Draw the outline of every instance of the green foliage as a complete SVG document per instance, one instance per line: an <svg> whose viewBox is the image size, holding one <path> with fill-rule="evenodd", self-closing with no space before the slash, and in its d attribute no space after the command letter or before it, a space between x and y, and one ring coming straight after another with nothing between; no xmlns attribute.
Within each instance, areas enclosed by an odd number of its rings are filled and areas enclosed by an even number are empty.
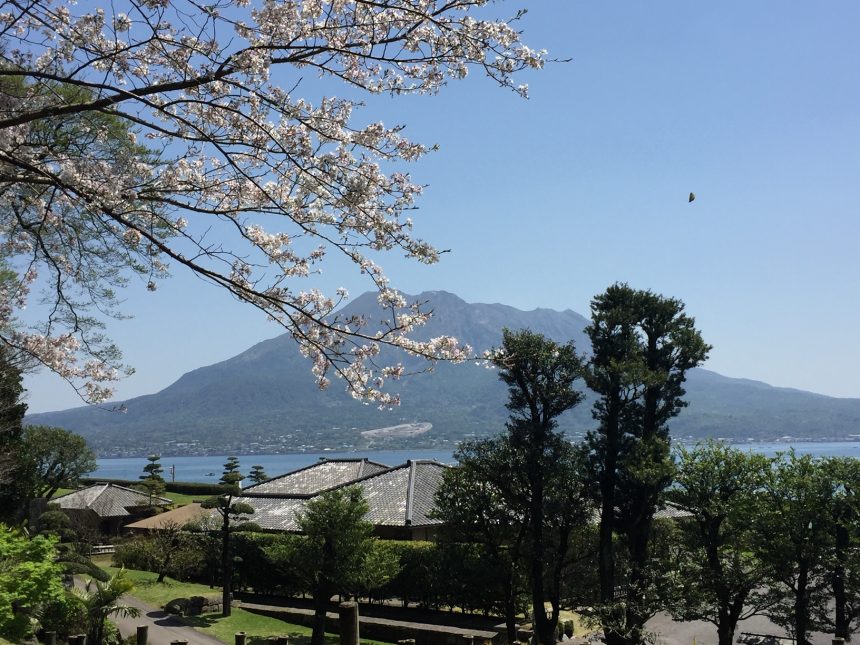
<svg viewBox="0 0 860 645"><path fill-rule="evenodd" d="M302 544L302 565L297 571L299 580L313 591L315 614L312 645L321 645L324 640L326 613L329 600L334 593L343 590L366 590L382 585L393 573L394 560L389 554L377 552L372 524L363 519L369 509L359 487L352 486L328 491L308 501L303 512L298 516L298 525L305 538Z"/></svg>
<svg viewBox="0 0 860 645"><path fill-rule="evenodd" d="M57 536L60 542L68 543L75 542L78 537L72 526L69 516L59 508L56 504L48 505L48 510L40 515L37 520L36 528L40 534Z"/></svg>
<svg viewBox="0 0 860 645"><path fill-rule="evenodd" d="M122 597L134 588L134 582L129 578L124 569L120 569L106 581L94 580L87 580L84 590L75 588L74 592L82 602L87 614L88 634L87 642L96 645L105 645L110 642L111 630L108 626L108 620L111 616L130 617L136 617L140 615L140 611L136 607L119 603Z"/></svg>
<svg viewBox="0 0 860 645"><path fill-rule="evenodd" d="M36 497L52 497L60 487L75 487L81 476L96 469L95 455L82 437L62 428L46 426L29 426L24 429L21 459L31 487L31 496Z"/></svg>
<svg viewBox="0 0 860 645"><path fill-rule="evenodd" d="M118 545L112 559L114 566L153 572L159 574L158 582L162 582L167 575L178 580L186 580L193 576L199 576L205 565L205 547L199 535L184 531L180 526L168 523L146 535L135 536Z"/></svg>
<svg viewBox="0 0 860 645"><path fill-rule="evenodd" d="M721 443L712 441L691 448L679 447L676 453L678 465L675 486L669 492L669 498L679 507L693 515L680 523L683 538L681 556L678 562L678 576L685 590L672 605L672 613L680 620L705 620L717 625L720 645L732 645L737 622L764 611L769 602L762 592L768 583L766 569L756 555L754 527L763 510L761 490L767 478L772 461L762 455L732 448Z"/></svg>
<svg viewBox="0 0 860 645"><path fill-rule="evenodd" d="M682 398L687 371L704 362L710 349L696 329L694 319L685 314L683 302L647 291L635 290L624 284L614 284L591 302L592 323L585 330L591 342L593 354L586 373L587 384L598 396L592 411L599 428L587 434L595 496L601 505L599 559L601 601L604 605L604 631L609 645L624 645L642 642L645 638L644 625L653 613L654 604L641 602L652 595L647 586L653 517L663 493L673 479L673 465L670 458L669 422L686 404ZM624 537L628 571L619 570L616 555L616 533Z"/></svg>
<svg viewBox="0 0 860 645"><path fill-rule="evenodd" d="M814 614L817 607L826 606L829 599L827 584L828 555L832 552L832 506L834 487L828 472L821 463L809 455L797 455L793 450L776 458L763 487L761 511L756 520L756 551L767 568L773 582L768 592L772 603L767 614L774 622L788 630L800 645L808 644L810 632L815 628Z"/></svg>
<svg viewBox="0 0 860 645"><path fill-rule="evenodd" d="M22 506L26 498L26 480L23 476L22 462L18 457L21 449L22 423L28 406L20 400L24 390L22 383L22 372L13 360L13 356L8 348L0 344L0 520L12 521Z"/></svg>
<svg viewBox="0 0 860 645"><path fill-rule="evenodd" d="M513 331L504 328L501 350L492 360L499 370L499 379L508 386L509 399L506 407L511 413L509 429L513 432L522 427L526 431L539 421L551 428L557 425L556 417L575 406L583 399L583 394L572 387L583 375L583 365L572 342L560 345L539 334L527 330ZM541 420L534 417L537 407L542 414Z"/></svg>
<svg viewBox="0 0 860 645"><path fill-rule="evenodd" d="M464 445L457 454L471 483L462 490L470 492L468 501L455 499L443 507L454 513L452 519L463 526L463 519L457 505L473 505L482 497L495 495L497 508L479 514L484 525L480 531L486 536L499 521L511 525L507 545L497 544L495 563L507 571L505 589L508 638L514 639L515 590L520 567L527 573L538 642L553 644L560 611L561 581L564 577L573 528L586 520L590 509L582 479L582 457L556 428L558 417L582 401L584 395L573 386L583 376L584 368L572 342L561 345L529 330L514 332L504 329L502 346L493 359L502 381L508 386L509 400L506 406L510 412L506 434L498 438ZM547 599L553 608L549 615L544 608Z"/></svg>
<svg viewBox="0 0 860 645"><path fill-rule="evenodd" d="M31 618L36 616L43 605L62 597L61 569L55 562L55 539L39 536L30 539L18 532L0 524L0 636L18 642L31 632Z"/></svg>
<svg viewBox="0 0 860 645"><path fill-rule="evenodd" d="M293 595L308 591L299 581L296 572L300 568L301 552L300 543L304 540L303 536L287 534L243 533L235 535L232 546L233 556L241 560L242 564L238 569L238 583L241 587L253 589L255 593L268 594Z"/></svg>
<svg viewBox="0 0 860 645"><path fill-rule="evenodd" d="M55 537L58 541L56 548L56 561L62 568L63 573L67 575L83 574L101 580L107 580L107 575L91 561L88 555L89 551L89 546L74 529L68 515L59 509L56 504L48 504L48 510L39 517L34 527L39 535Z"/></svg>
<svg viewBox="0 0 860 645"><path fill-rule="evenodd" d="M831 483L833 491L830 507L831 544L833 549L828 555L826 567L830 591L834 600L832 610L830 604L814 608L816 622L822 631L833 632L835 636L850 640L851 634L856 632L860 618L860 459L844 458L827 458L822 464L824 475Z"/></svg>
<svg viewBox="0 0 860 645"><path fill-rule="evenodd" d="M157 479L163 481L163 468L160 462L160 455L152 454L147 457L148 463L143 467L144 474L139 479Z"/></svg>
<svg viewBox="0 0 860 645"><path fill-rule="evenodd" d="M268 475L265 472L263 466L259 465L253 465L249 477L249 479L255 484L261 483L269 479Z"/></svg>
<svg viewBox="0 0 860 645"><path fill-rule="evenodd" d="M58 548L58 555L57 562L63 569L63 573L67 575L81 575L104 582L110 577L87 556L77 552L72 549L66 549Z"/></svg>
<svg viewBox="0 0 860 645"><path fill-rule="evenodd" d="M239 484L245 477L239 471L239 462L238 458L234 456L230 456L225 464L223 473L220 479L220 483L227 486L231 486L237 489L239 488Z"/></svg>
<svg viewBox="0 0 860 645"><path fill-rule="evenodd" d="M79 596L69 591L64 591L60 596L45 603L38 614L39 623L45 631L55 631L58 641L65 641L69 636L88 632L88 614L86 605Z"/></svg>
<svg viewBox="0 0 860 645"><path fill-rule="evenodd" d="M117 544L111 559L114 567L145 571L156 572L156 560L155 547L151 540L141 536L136 536Z"/></svg>
<svg viewBox="0 0 860 645"><path fill-rule="evenodd" d="M233 562L231 558L231 533L237 530L237 526L249 519L244 516L254 514L254 508L241 500L235 501L232 493L204 500L201 504L201 508L215 509L221 517L221 550L220 571L222 580L222 606L223 616L228 617L231 612L231 604L233 569Z"/></svg>
<svg viewBox="0 0 860 645"><path fill-rule="evenodd" d="M160 462L160 455L153 454L147 457L148 463L143 467L144 474L140 476L140 481L139 486L149 495L151 499L162 494L165 489L165 482L163 478L163 468Z"/></svg>
<svg viewBox="0 0 860 645"><path fill-rule="evenodd" d="M207 509L216 509L222 517L226 517L240 521L248 520L243 515L250 515L254 513L253 507L230 494L209 498L201 502L201 507Z"/></svg>
<svg viewBox="0 0 860 645"><path fill-rule="evenodd" d="M298 518L298 525L305 538L302 549L305 566L299 570L299 575L308 588L315 589L320 586L337 590L357 586L361 583L362 567L374 544L373 525L363 519L369 508L358 487L349 487L326 492L308 501L305 510Z"/></svg>

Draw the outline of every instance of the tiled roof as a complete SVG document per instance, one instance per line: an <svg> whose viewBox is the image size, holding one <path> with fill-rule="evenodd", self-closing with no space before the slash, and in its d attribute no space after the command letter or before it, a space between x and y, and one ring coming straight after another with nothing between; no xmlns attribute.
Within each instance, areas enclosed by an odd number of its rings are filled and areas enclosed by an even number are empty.
<svg viewBox="0 0 860 645"><path fill-rule="evenodd" d="M376 525L391 526L422 526L440 524L439 520L428 517L435 505L435 495L442 479L442 474L447 466L431 460L409 460L407 463L377 474L366 477L353 483L362 489L363 496L370 506L366 519Z"/></svg>
<svg viewBox="0 0 860 645"><path fill-rule="evenodd" d="M379 469L379 464L370 463L372 472L359 479L343 481L334 489L354 485L360 487L370 509L364 518L377 526L422 526L440 524L439 520L429 518L435 503L435 494L441 481L445 466L435 461L419 460L411 461L393 468ZM277 495L263 488L267 482L243 490L242 501L248 503L256 511L247 519L267 530L298 531L297 514L304 510L307 500L325 491L322 487L314 494L299 495L295 493ZM269 481L290 480L293 476L334 462L326 462L301 471L297 471Z"/></svg>
<svg viewBox="0 0 860 645"><path fill-rule="evenodd" d="M114 484L96 484L53 499L51 503L57 503L61 508L70 509L89 509L93 511L101 518L129 516L128 508L152 505L166 505L171 503L170 499L158 497L151 497L147 494Z"/></svg>
<svg viewBox="0 0 860 645"><path fill-rule="evenodd" d="M266 530L294 532L298 531L298 527L296 513L303 510L306 502L306 498L284 497L243 497L241 501L250 505L255 510L252 515L244 516L248 522L254 523Z"/></svg>
<svg viewBox="0 0 860 645"><path fill-rule="evenodd" d="M216 511L202 508L200 503L193 502L166 512L125 525L126 529L142 529L151 530L163 528L170 523L174 523L181 526L189 522L195 521Z"/></svg>
<svg viewBox="0 0 860 645"><path fill-rule="evenodd" d="M354 480L387 470L388 466L363 458L361 459L348 459L326 460L246 488L243 493L255 495L271 495L308 497L327 489L333 488Z"/></svg>
<svg viewBox="0 0 860 645"><path fill-rule="evenodd" d="M666 502L664 505L656 510L654 517L660 519L678 519L692 517L693 514L670 502Z"/></svg>

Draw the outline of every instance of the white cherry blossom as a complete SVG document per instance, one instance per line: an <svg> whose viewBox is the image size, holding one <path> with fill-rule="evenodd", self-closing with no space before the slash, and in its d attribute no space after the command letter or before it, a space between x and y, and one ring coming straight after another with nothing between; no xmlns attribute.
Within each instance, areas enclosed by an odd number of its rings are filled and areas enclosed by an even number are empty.
<svg viewBox="0 0 860 645"><path fill-rule="evenodd" d="M0 285L0 339L71 381L87 400L98 402L111 396L110 383L123 373L118 350L99 333L104 316L120 315L116 291L137 276L152 291L170 270L189 270L259 310L292 334L321 388L336 374L355 397L389 407L399 401L385 386L404 375L404 366L379 364L381 346L391 346L432 361L469 359L472 351L448 336L419 342L412 335L429 315L394 289L375 257L391 250L426 264L439 261L439 251L414 235L410 213L423 189L406 170L434 148L404 138L402 127L376 122L356 126L360 93L431 94L479 69L506 88L525 96L528 88L513 81L517 71L542 67L547 55L524 45L513 21L486 19L488 0L208 0L118 0L103 8L72 0L8 1L0 12L0 254L17 279ZM304 284L333 254L346 256L378 292L379 315L370 319L344 319L336 310L349 296L343 288L329 296ZM38 274L51 308L36 329L22 329L15 315L25 304ZM346 83L347 95L311 101L296 95L302 75Z"/></svg>

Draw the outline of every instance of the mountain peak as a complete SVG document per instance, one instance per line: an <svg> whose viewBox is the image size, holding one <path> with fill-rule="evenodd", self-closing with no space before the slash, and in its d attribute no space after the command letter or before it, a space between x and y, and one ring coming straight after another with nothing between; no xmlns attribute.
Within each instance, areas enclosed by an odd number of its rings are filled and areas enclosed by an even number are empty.
<svg viewBox="0 0 860 645"><path fill-rule="evenodd" d="M471 364L438 364L432 373L420 373L395 384L404 403L392 412L354 402L336 380L328 390L319 391L310 372L310 365L287 334L257 344L231 359L191 371L158 393L125 401L127 413L119 414L88 407L29 416L27 422L62 426L82 434L101 455L128 456L159 452L163 454L316 451L326 448L355 449L422 447L453 448L463 437L493 434L504 426L506 391L494 372ZM706 370L693 370L686 384L690 406L669 424L676 437L712 436L767 439L788 435L812 438L844 437L860 427L860 399L836 399L740 379L730 379ZM527 312L504 304L469 303L448 291L426 291L413 295L404 294L407 300L425 302L434 315L414 335L420 340L445 334L455 336L479 352L500 344L502 328L529 328L559 342L573 340L581 352L589 346L584 330L589 320L571 310L537 308ZM593 396L561 419L559 427L576 438L595 425L590 413ZM432 424L432 430L413 437L373 438L361 431L415 423ZM379 318L375 292L367 292L350 301L341 312Z"/></svg>

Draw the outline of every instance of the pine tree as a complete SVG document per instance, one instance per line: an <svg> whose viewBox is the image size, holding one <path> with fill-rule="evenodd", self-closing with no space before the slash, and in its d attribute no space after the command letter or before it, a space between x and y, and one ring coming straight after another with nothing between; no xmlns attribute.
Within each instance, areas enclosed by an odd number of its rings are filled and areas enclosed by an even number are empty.
<svg viewBox="0 0 860 645"><path fill-rule="evenodd" d="M147 457L148 463L143 467L144 474L139 477L142 481L142 485L150 496L150 503L153 498L160 495L164 492L166 485L162 475L164 471L160 461L160 455L154 454Z"/></svg>
<svg viewBox="0 0 860 645"><path fill-rule="evenodd" d="M250 473L249 478L254 484L258 484L269 479L262 465L253 465Z"/></svg>
<svg viewBox="0 0 860 645"><path fill-rule="evenodd" d="M224 470L219 483L237 488L239 488L240 483L245 477L239 471L239 462L238 458L234 456L229 456L224 466Z"/></svg>

